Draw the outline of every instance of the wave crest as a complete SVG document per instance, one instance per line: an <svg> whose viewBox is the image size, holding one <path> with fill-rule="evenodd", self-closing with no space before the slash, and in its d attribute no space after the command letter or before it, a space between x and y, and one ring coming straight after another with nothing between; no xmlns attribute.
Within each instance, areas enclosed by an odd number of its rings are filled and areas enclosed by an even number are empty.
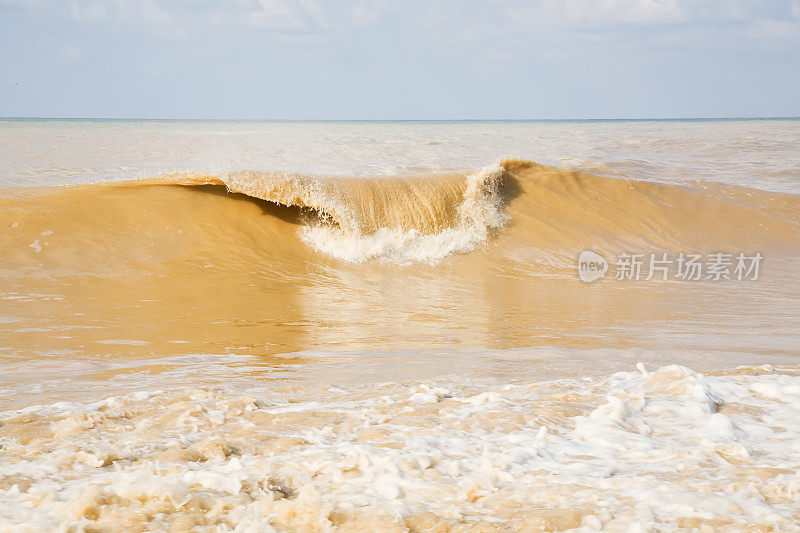
<svg viewBox="0 0 800 533"><path fill-rule="evenodd" d="M196 173L169 174L138 181L31 191L0 201L0 226L11 230L0 236L0 248L11 263L34 266L49 263L69 271L95 272L166 261L171 257L250 270L269 267L280 272L304 272L308 264L328 260L313 251L350 262L436 263L446 257L484 248L498 267L525 272L573 272L575 258L585 249L612 256L622 251L705 252L770 250L796 252L800 236L800 197L717 184L679 185L604 177L576 170L543 166L529 161L505 160L471 173L401 177L318 177L275 172L236 172L219 176ZM482 254L474 254L477 264L487 265Z"/></svg>
<svg viewBox="0 0 800 533"><path fill-rule="evenodd" d="M165 181L172 184L199 185L204 184L223 185L230 191L282 205L313 210L317 216L302 226L300 233L303 240L315 249L332 256L353 262L381 259L402 263L415 261L435 262L450 254L470 251L488 238L491 230L502 227L509 217L503 212L505 202L500 190L507 170L500 162L475 172L461 175L424 176L400 178L337 178L261 172L236 172L221 177L201 174L174 174L164 177Z"/></svg>

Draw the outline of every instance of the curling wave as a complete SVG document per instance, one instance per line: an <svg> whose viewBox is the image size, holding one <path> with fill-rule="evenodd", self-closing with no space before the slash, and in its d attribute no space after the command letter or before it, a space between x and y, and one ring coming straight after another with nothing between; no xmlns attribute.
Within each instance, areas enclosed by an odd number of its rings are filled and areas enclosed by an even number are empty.
<svg viewBox="0 0 800 533"><path fill-rule="evenodd" d="M438 260L453 253L469 251L488 237L491 230L499 228L507 221L501 187L506 169L499 163L465 175L425 176L405 178L356 178L346 179L259 172L238 172L219 177L200 174L174 174L161 178L161 182L191 185L224 185L230 192L242 194L284 206L311 209L316 215L315 221L307 217L301 232L302 239L316 249L332 256L354 262L359 262L377 258L389 259L397 262Z"/></svg>
<svg viewBox="0 0 800 533"><path fill-rule="evenodd" d="M133 182L0 192L0 296L13 322L0 332L0 344L26 354L54 349L96 353L214 353L235 349L263 354L332 347L380 349L453 343L465 346L529 346L532 337L570 344L617 345L611 332L662 305L659 291L668 291L671 283L599 284L588 291L577 279L574 261L580 252L589 248L611 259L621 252L763 253L768 263L758 284L736 286L741 290L756 290L745 305L769 296L767 283L781 283L780 291L791 290L800 242L800 200L797 196L712 184L680 186L605 177L523 161L508 160L472 173L401 178L331 178L248 171L226 175L176 174ZM709 327L704 317L719 314L690 299L675 304L673 312L692 317L704 331ZM564 335L565 331L584 331L574 325L577 308L591 318L587 333ZM784 306L793 309L797 300L788 298ZM43 344L43 331L54 331Z"/></svg>
<svg viewBox="0 0 800 533"><path fill-rule="evenodd" d="M55 266L92 272L105 266L111 270L177 258L245 266L269 262L286 272L288 261L321 261L308 255L313 252L353 263L374 261L435 263L448 257L481 249L499 259L525 263L526 268L571 267L577 251L589 248L612 253L627 250L699 250L784 248L796 251L800 238L800 200L797 196L715 184L680 186L599 176L580 171L543 166L529 161L506 160L472 173L405 177L344 178L309 176L269 172L236 172L220 176L197 173L178 173L136 181L17 192L1 200L0 224L10 228L0 239L5 259L17 265Z"/></svg>

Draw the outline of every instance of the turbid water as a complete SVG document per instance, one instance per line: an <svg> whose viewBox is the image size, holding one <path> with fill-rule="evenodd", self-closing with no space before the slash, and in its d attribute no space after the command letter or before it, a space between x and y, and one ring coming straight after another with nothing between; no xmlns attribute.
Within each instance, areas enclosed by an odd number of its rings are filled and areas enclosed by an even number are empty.
<svg viewBox="0 0 800 533"><path fill-rule="evenodd" d="M800 428L800 272L800 121L756 121L488 123L335 123L0 121L0 529L37 531L43 529L222 530L603 530L700 528L794 530L800 526ZM588 249L608 263L605 277L590 283L579 280L578 256Z"/></svg>

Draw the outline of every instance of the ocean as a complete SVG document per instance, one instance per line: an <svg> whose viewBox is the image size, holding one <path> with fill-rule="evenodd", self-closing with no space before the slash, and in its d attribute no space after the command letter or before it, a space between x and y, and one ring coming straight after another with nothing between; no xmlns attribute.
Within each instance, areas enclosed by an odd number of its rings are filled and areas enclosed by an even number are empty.
<svg viewBox="0 0 800 533"><path fill-rule="evenodd" d="M160 121L0 119L0 530L130 531L499 531L798 530L800 518L800 120L346 122Z"/></svg>

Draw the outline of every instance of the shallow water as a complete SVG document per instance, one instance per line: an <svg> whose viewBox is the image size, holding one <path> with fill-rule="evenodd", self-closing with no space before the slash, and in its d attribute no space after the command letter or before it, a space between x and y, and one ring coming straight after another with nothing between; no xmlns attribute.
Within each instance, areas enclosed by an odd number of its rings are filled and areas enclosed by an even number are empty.
<svg viewBox="0 0 800 533"><path fill-rule="evenodd" d="M800 260L800 121L494 123L315 123L0 121L0 273L0 528L190 529L201 526L245 530L419 530L586 529L797 528L800 509L796 423L799 407ZM577 257L590 249L610 263L603 279L588 284L578 279ZM679 276L679 261L697 253L705 269L696 281ZM639 279L618 279L626 254L642 254ZM738 257L763 259L757 271L735 270ZM728 260L721 280L710 269L719 252ZM666 280L649 262L668 254Z"/></svg>

